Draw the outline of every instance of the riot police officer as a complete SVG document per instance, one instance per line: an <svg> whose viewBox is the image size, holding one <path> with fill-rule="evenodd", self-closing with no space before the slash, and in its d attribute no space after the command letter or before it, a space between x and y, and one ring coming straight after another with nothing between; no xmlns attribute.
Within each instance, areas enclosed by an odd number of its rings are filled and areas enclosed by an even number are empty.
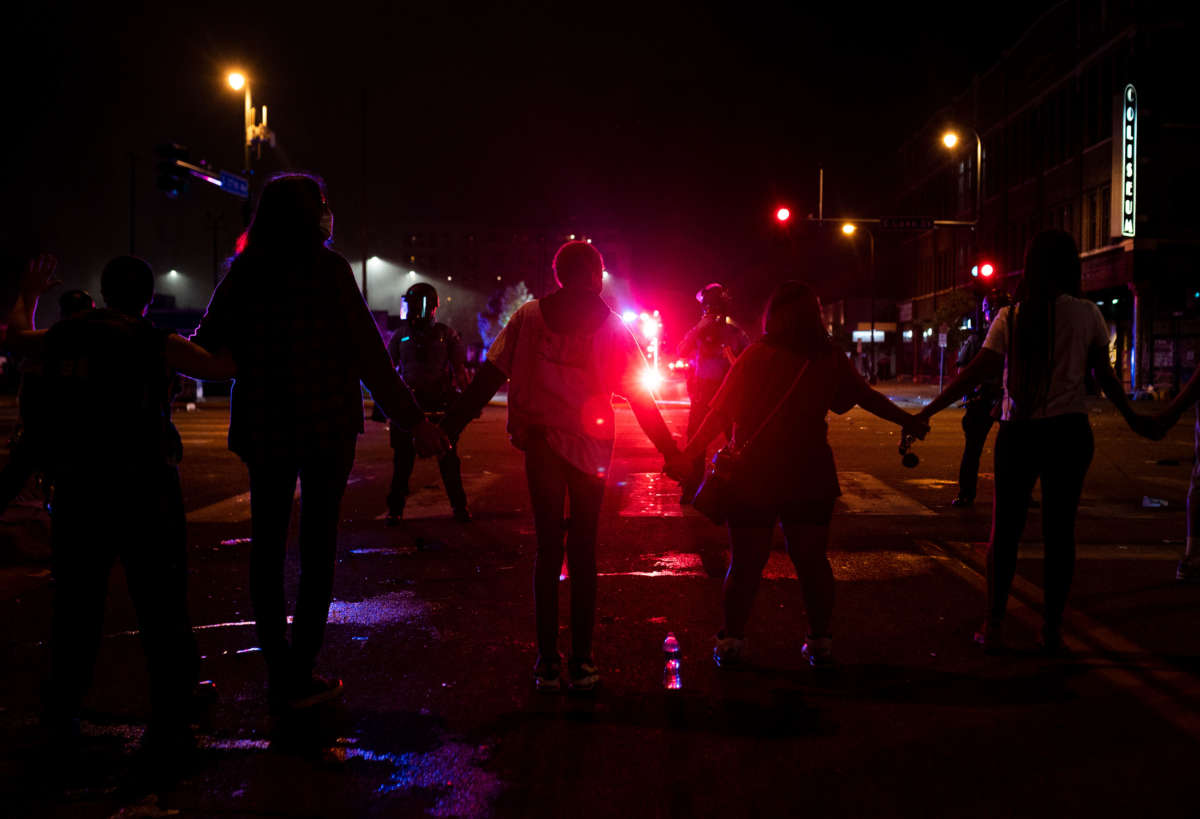
<svg viewBox="0 0 1200 819"><path fill-rule="evenodd" d="M719 283L710 283L695 295L703 310L702 318L680 341L677 350L679 356L690 359L688 387L690 402L688 425L688 439L695 434L708 411L710 402L715 395L733 362L749 344L748 336L730 319L732 300L727 289ZM681 502L688 502L694 493L696 480L703 471L703 456L694 463L692 473L696 477L684 482Z"/></svg>
<svg viewBox="0 0 1200 819"><path fill-rule="evenodd" d="M437 421L467 383L465 348L458 333L446 325L435 321L439 300L437 290L429 283L416 283L405 294L406 316L389 340L388 349L394 366L413 392L420 406ZM396 524L402 518L416 455L410 431L392 426L390 439L393 450L393 480L387 500L389 524ZM461 476L461 465L455 443L438 461L444 485L456 521L465 523L471 520Z"/></svg>
<svg viewBox="0 0 1200 819"><path fill-rule="evenodd" d="M998 415L999 404L1003 396L1003 387L1000 376L983 382L964 399L965 411L962 420L965 444L960 465L958 495L950 504L956 507L972 506L975 499L981 455L991 428ZM965 367L979 353L989 325L1000 308L1009 304L1009 299L1003 291L998 290L985 297L982 304L983 326L963 342L958 354L957 363L960 368Z"/></svg>

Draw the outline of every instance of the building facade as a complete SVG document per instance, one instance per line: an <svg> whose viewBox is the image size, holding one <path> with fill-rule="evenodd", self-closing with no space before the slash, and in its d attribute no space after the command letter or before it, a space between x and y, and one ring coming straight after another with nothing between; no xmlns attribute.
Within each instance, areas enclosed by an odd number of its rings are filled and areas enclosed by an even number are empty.
<svg viewBox="0 0 1200 819"><path fill-rule="evenodd" d="M1073 234L1080 249L1085 294L1099 304L1110 326L1110 354L1115 370L1132 390L1173 387L1192 374L1200 354L1200 212L1195 195L1200 181L1200 122L1191 53L1196 46L1196 27L1181 5L1130 0L1066 0L1049 9L999 60L901 146L893 205L897 213L976 223L910 233L899 241L893 256L894 274L906 280L910 296L897 305L905 340L900 367L919 376L936 374L938 334L966 330L974 317L968 305L986 290L970 270L989 261L997 269L992 285L1015 291L1028 241L1040 230L1057 227ZM961 136L951 150L940 139L950 129Z"/></svg>

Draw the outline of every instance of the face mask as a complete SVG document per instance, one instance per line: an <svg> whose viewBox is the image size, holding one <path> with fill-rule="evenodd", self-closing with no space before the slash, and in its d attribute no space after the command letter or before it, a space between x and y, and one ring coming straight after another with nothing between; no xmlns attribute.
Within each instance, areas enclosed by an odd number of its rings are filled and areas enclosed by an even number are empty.
<svg viewBox="0 0 1200 819"><path fill-rule="evenodd" d="M322 233L326 239L331 238L333 226L333 215L327 208L323 213L320 222L320 228Z"/></svg>

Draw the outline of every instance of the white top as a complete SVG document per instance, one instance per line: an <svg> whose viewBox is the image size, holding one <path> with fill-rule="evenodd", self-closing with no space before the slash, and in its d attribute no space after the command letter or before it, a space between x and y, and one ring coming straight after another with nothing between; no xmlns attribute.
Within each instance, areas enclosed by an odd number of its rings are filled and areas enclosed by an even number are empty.
<svg viewBox="0 0 1200 819"><path fill-rule="evenodd" d="M1091 301L1061 294L1055 302L1055 318L1053 360L1049 383L1042 402L1028 411L1021 407L1020 418L1044 418L1070 413L1085 413L1085 375L1094 356L1108 356L1109 344L1108 328L1098 307ZM1003 420L1011 420L1014 414L1013 402L1008 391L1011 307L1004 307L998 312L989 329L983 348L1005 356Z"/></svg>
<svg viewBox="0 0 1200 819"><path fill-rule="evenodd" d="M525 450L530 427L543 427L549 446L577 469L599 477L606 477L613 450L614 435L613 392L627 396L638 387L647 364L638 344L619 316L611 312L593 334L562 334L549 330L537 299L519 307L490 348L487 359L509 376L508 429L515 447Z"/></svg>

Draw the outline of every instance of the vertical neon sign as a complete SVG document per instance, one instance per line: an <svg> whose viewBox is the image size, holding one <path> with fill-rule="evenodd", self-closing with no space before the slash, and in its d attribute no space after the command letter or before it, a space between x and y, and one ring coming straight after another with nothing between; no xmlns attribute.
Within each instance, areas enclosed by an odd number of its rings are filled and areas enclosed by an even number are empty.
<svg viewBox="0 0 1200 819"><path fill-rule="evenodd" d="M1125 86L1122 108L1122 163L1121 236L1134 237L1136 228L1136 180L1137 158L1137 100L1136 91L1132 83Z"/></svg>

